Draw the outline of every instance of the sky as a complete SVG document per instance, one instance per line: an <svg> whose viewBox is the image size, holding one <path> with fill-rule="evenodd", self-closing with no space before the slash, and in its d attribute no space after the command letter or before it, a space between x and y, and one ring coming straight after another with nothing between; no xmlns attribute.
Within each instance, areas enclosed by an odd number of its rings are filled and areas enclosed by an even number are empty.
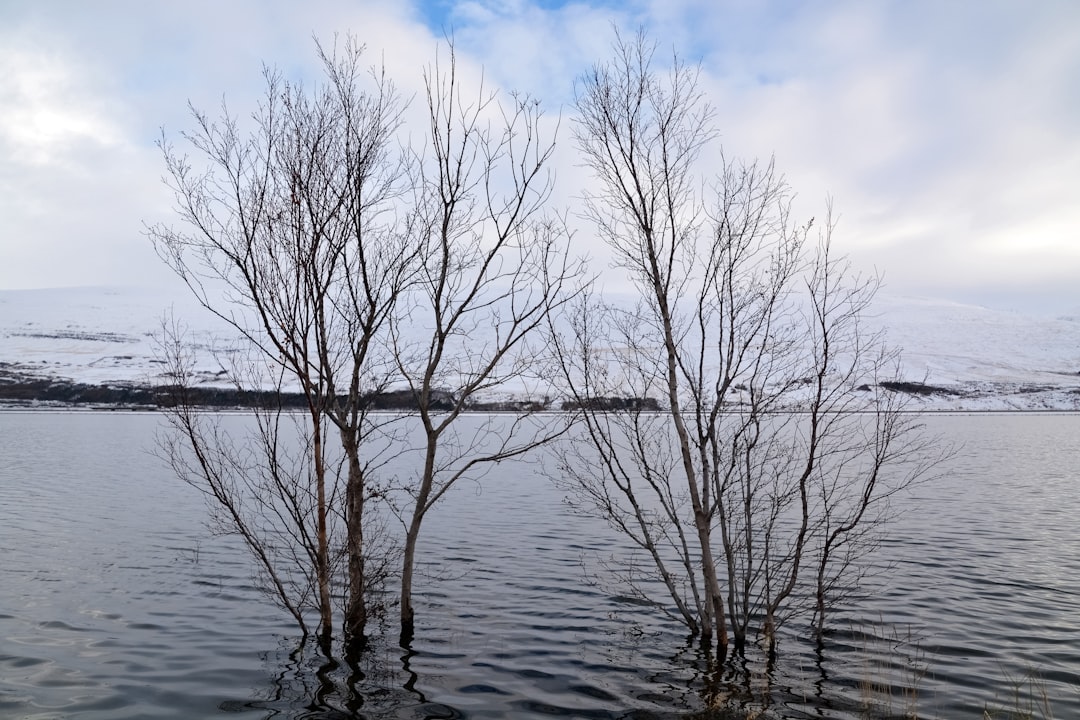
<svg viewBox="0 0 1080 720"><path fill-rule="evenodd" d="M334 33L352 33L365 44L372 63L383 63L403 93L421 103L422 72L448 34L452 33L461 69L500 91L528 92L540 99L551 117L561 117L555 201L571 212L589 177L576 161L571 133L575 82L592 64L609 57L615 29L628 34L642 27L664 52L700 64L702 88L715 109L719 140L727 157L774 159L797 194L796 213L820 217L829 197L840 219L833 243L862 271L882 274L886 292L1049 314L1080 313L1080 4L1072 0L875 0L799 2L788 0L652 0L569 2L558 0L401 0L188 0L184 3L135 0L0 0L0 289L113 285L178 285L145 238L146 224L172 221L171 196L161 181L164 165L156 141L192 127L187 103L214 113L225 100L233 111L249 111L260 98L263 64L277 67L290 78L318 79L314 39L332 40ZM608 259L582 222L573 241L602 270Z"/></svg>

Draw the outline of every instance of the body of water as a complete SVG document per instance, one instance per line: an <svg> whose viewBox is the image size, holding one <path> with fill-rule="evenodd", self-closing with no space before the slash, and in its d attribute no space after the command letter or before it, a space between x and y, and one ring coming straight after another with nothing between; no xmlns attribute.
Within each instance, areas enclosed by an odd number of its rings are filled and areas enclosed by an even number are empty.
<svg viewBox="0 0 1080 720"><path fill-rule="evenodd" d="M152 455L159 415L115 412L0 412L0 718L387 717L391 718L519 717L666 718L704 707L702 661L678 624L590 579L606 558L622 556L620 541L601 521L566 513L558 490L529 463L503 463L480 482L463 482L433 511L422 534L416 641L408 649L380 643L359 666L343 668L297 647L294 627L253 584L248 558L235 539L211 537L205 529L203 499ZM1035 670L1057 717L1080 717L1080 453L1080 415L933 416L927 423L962 449L935 483L919 486L896 504L901 513L873 562L884 571L867 581L868 595L836 613L823 654L789 626L776 670L732 668L732 695L770 699L770 711L781 717L860 718L865 703L900 717L913 706L923 718L982 718L984 707L1012 706L1010 681ZM339 690L344 684L360 690L347 698Z"/></svg>

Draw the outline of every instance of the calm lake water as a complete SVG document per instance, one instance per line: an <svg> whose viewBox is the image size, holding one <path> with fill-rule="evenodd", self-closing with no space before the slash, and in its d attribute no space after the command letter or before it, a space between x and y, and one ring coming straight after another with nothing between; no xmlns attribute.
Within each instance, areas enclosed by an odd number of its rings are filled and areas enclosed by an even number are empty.
<svg viewBox="0 0 1080 720"><path fill-rule="evenodd" d="M619 540L600 522L566 513L560 493L528 463L504 464L480 483L461 483L429 519L421 546L427 566L419 584L417 639L407 652L391 643L380 645L357 668L327 665L311 652L297 650L293 625L253 585L247 556L233 539L211 537L203 525L204 501L151 454L160 419L156 414L109 412L0 412L0 718L192 718L220 716L262 718L479 718L512 717L670 718L703 707L700 658L677 624L584 579L600 560L621 553ZM1080 415L932 416L929 426L963 448L939 481L913 489L874 563L887 570L869 582L870 595L837 614L823 656L791 626L778 668L771 675L760 668L733 669L729 679L749 698L768 698L775 717L861 718L865 702L901 718L914 705L922 718L983 718L983 709L1012 705L1010 681L1036 670L1058 719L1080 715Z"/></svg>

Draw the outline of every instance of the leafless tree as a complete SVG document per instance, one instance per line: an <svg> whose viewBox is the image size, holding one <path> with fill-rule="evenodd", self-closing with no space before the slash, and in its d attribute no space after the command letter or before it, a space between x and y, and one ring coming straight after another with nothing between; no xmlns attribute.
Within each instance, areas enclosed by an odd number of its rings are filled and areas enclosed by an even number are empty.
<svg viewBox="0 0 1080 720"><path fill-rule="evenodd" d="M574 436L574 451L563 456L561 474L579 508L592 507L651 558L657 585L636 584L642 595L657 589L671 598L674 613L725 658L731 641L744 654L749 634L757 632L771 657L775 652L777 627L816 592L820 598L843 582L839 573L861 547L859 532L880 518L888 497L914 480L926 465L904 465L918 431L886 394L869 390L894 360L879 335L865 331L860 319L878 286L876 278L860 278L831 254L832 216L817 230L791 219L791 191L772 163L740 163L721 157L718 177L704 183L697 178L702 151L716 139L712 113L699 88L697 71L674 57L666 74L654 70L654 46L641 34L632 40L617 38L613 60L596 66L581 82L576 142L598 182L585 199L586 213L639 293L635 304L580 304L565 328L553 327L563 377L581 413L584 432ZM650 412L645 402L616 413L595 399L615 395L660 399L663 412ZM804 592L808 574L817 562L816 590Z"/></svg>
<svg viewBox="0 0 1080 720"><path fill-rule="evenodd" d="M310 633L308 611L317 611L323 623L324 584L340 561L340 553L330 550L342 545L334 540L340 533L340 523L325 507L333 506L338 487L320 487L311 481L316 468L326 462L325 455L315 462L315 435L302 419L283 408L276 383L260 376L263 391L252 395L250 417L255 423L236 423L237 417L202 410L195 396L199 384L190 336L176 320L165 322L158 355L163 364L165 416L170 430L159 436L159 450L175 473L207 496L212 532L240 537L254 558L261 588L294 618L305 637ZM234 392L251 392L242 359L234 356L221 359L230 366Z"/></svg>
<svg viewBox="0 0 1080 720"><path fill-rule="evenodd" d="M531 389L546 349L542 337L548 314L572 296L571 284L581 277L581 266L568 257L569 236L561 219L544 212L553 185L549 168L555 134L548 135L538 102L516 94L504 103L482 86L474 94L464 88L451 43L447 58L438 58L424 75L431 130L422 148L415 148L411 166L411 229L424 258L419 281L411 287L390 329L397 369L415 399L418 410L420 469L405 483L398 508L406 531L400 600L402 641L407 643L414 630L413 586L417 545L424 518L457 481L502 460L521 455L565 432L565 417L537 415ZM463 420L462 414L492 390L518 393L516 401L500 404L501 416Z"/></svg>
<svg viewBox="0 0 1080 720"><path fill-rule="evenodd" d="M304 396L309 469L314 518L314 563L320 619L318 633L326 641L332 634L333 549L329 533L338 468L327 464L331 428L336 429L345 461L344 517L347 566L344 630L347 639L362 639L367 618L365 599L364 503L371 491L368 471L371 459L361 457L370 395L385 385L393 366L374 342L416 266L410 238L391 213L404 175L394 142L403 106L391 82L377 69L365 80L360 64L362 48L351 39L327 53L319 46L326 79L316 88L285 80L277 71L265 70L265 96L250 122L251 132L224 105L218 120L192 108L195 130L182 136L197 158L193 162L164 138L161 143L182 229L157 224L148 230L159 254L186 283L203 307L227 322L253 347L271 388L293 388ZM197 454L214 443L214 431L194 421L196 416L181 404L172 418ZM194 469L223 507L251 500L253 489L236 483L216 486L202 464ZM306 516L273 513L267 518L284 538L308 532ZM268 540L247 530L235 517L233 521L257 557ZM302 573L309 558L297 551L294 558ZM229 447L219 444L214 452L224 461Z"/></svg>
<svg viewBox="0 0 1080 720"><path fill-rule="evenodd" d="M375 491L370 466L386 458L364 455L376 447L392 454L402 441L369 413L371 395L401 381L407 385L421 429L419 471L399 485L395 506L405 525L400 611L404 638L411 637L414 621L412 593L417 543L424 517L457 480L553 440L566 430L566 417L536 415L537 369L546 348L539 338L548 314L568 300L583 269L568 257L569 234L561 217L545 212L553 184L549 168L556 122L548 138L538 102L518 95L503 105L482 86L474 96L464 92L451 45L446 67L437 61L425 75L430 125L425 140L396 157L390 149L402 112L392 84L377 73L370 94L358 90L359 49L349 42L342 57L320 51L328 81L312 94L268 71L264 104L255 117L255 131L246 139L226 109L217 123L196 111L197 131L185 137L211 169L195 171L187 159L162 142L184 232L157 225L150 232L162 257L183 277L203 305L229 323L260 352L268 377L278 372L304 396L316 513L316 570L322 637L331 633L332 543L326 532L332 519L336 467L327 466L328 429L336 429L345 470L343 511L347 573L346 638L362 636L365 620L364 502ZM512 388L518 397L499 406L506 414L485 419L462 431L461 415L492 390ZM180 434L194 447L207 439L178 412ZM210 483L198 465L193 476Z"/></svg>

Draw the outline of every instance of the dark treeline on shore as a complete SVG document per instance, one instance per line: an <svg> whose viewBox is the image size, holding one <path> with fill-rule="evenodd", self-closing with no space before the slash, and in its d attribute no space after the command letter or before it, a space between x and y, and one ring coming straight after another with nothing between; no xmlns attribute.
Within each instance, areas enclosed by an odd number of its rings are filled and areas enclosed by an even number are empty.
<svg viewBox="0 0 1080 720"><path fill-rule="evenodd" d="M145 385L133 383L93 384L59 378L39 377L14 371L4 363L0 363L0 402L13 404L54 403L69 405L96 405L145 408L167 408L176 406L178 387L166 385ZM552 410L573 411L583 410L660 412L663 408L655 398L632 396L606 396L590 398L584 401L555 399L547 396L542 398L512 399L471 402L468 409L479 412L539 412ZM261 391L224 387L184 387L185 400L194 406L225 409L274 406L286 409L302 409L307 405L303 394L296 392ZM416 395L407 389L370 393L367 398L369 409L377 411L412 411L418 408ZM954 390L908 381L885 381L879 384L884 390L911 395L956 394ZM442 398L434 397L431 406L436 409L449 409L454 398L449 391ZM869 392L869 384L856 389Z"/></svg>
<svg viewBox="0 0 1080 720"><path fill-rule="evenodd" d="M0 402L20 405L42 403L82 406L91 405L142 408L168 408L176 406L180 389L170 385L141 385L132 383L94 384L55 378L43 378L13 372L0 364ZM220 409L263 407L279 407L285 409L301 409L307 406L303 393L251 390L223 387L183 387L184 401L194 406ZM539 412L551 410L580 410L580 403L570 400L555 400L550 397L533 399L473 400L468 409L478 412ZM376 411L414 411L418 409L417 397L410 390L393 390L371 393L366 397L369 409ZM660 411L659 403L653 398L624 397L597 397L587 401L591 409ZM443 398L432 398L432 408L448 410L454 398L448 391Z"/></svg>
<svg viewBox="0 0 1080 720"><path fill-rule="evenodd" d="M59 403L73 405L104 405L128 407L169 408L177 404L177 388L165 385L149 386L121 384L92 384L45 378L6 376L0 384L0 402L23 403ZM188 387L183 389L186 402L196 406L210 408L243 408L272 406L287 409L299 409L306 406L303 394L296 392L263 391L216 387ZM416 399L408 390L374 393L369 399L369 407L374 410L416 410ZM544 410L549 408L543 401L506 401L502 402L477 403L474 409L479 411L522 410Z"/></svg>

